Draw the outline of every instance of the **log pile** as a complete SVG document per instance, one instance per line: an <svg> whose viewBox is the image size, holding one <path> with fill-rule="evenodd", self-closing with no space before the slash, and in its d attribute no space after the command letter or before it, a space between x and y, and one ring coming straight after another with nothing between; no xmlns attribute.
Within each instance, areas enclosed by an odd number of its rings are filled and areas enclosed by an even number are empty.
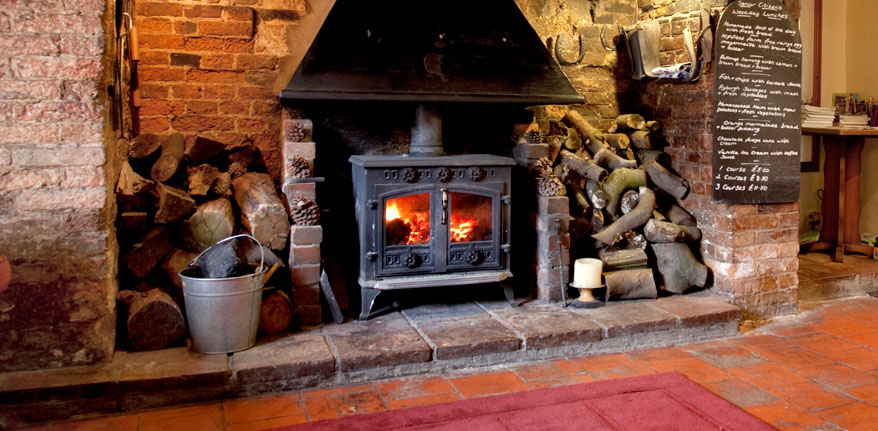
<svg viewBox="0 0 878 431"><path fill-rule="evenodd" d="M129 341L134 349L141 350L162 348L178 341L185 329L182 295L182 282L178 274L195 256L220 240L239 233L248 233L263 243L267 265L286 261L273 253L285 250L290 230L290 216L274 182L268 174L259 150L248 142L223 142L211 136L203 135L188 140L179 134L164 136L146 133L136 137L128 147L122 162L116 190L119 211L117 230L120 247L120 310L130 310L127 324ZM244 240L240 253L254 256L257 263L261 256L257 247ZM306 219L314 219L318 210L312 201L307 203ZM272 279L274 287L289 287L289 281L278 275ZM277 329L281 324L282 318L272 320L271 329ZM268 301L270 307L278 308L276 302ZM289 274L286 270L276 274Z"/></svg>
<svg viewBox="0 0 878 431"><path fill-rule="evenodd" d="M531 171L537 182L537 193L546 196L568 195L570 203L571 226L577 226L581 243L587 244L587 250L578 250L578 255L596 255L603 260L608 298L619 299L656 298L659 289L679 294L693 287L704 287L707 277L707 268L691 253L701 236L694 218L678 204L689 192L689 183L672 171L669 154L662 152L661 123L648 121L638 114L621 115L605 130L598 129L576 111L570 110L562 118L550 122L546 135L538 139L549 146L548 156L531 164ZM528 136L528 142L538 140Z"/></svg>

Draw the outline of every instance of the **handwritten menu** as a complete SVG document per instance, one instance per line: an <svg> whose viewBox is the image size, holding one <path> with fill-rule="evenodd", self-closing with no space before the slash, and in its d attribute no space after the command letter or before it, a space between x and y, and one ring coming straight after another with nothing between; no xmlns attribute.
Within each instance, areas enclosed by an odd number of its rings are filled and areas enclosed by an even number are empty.
<svg viewBox="0 0 878 431"><path fill-rule="evenodd" d="M730 5L723 14L718 25L716 53L712 201L722 203L771 203L799 201L801 121L801 68L802 48L801 39L795 23L781 0L738 0Z"/></svg>

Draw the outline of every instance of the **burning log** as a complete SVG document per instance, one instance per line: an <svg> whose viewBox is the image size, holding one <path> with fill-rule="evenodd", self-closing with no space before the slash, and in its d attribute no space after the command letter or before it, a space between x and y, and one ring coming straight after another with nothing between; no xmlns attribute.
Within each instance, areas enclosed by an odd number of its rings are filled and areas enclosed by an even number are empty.
<svg viewBox="0 0 878 431"><path fill-rule="evenodd" d="M189 250L199 252L227 237L231 236L234 231L235 223L232 203L226 198L219 198L200 205L192 216L184 222L184 231L183 236L184 242Z"/></svg>
<svg viewBox="0 0 878 431"><path fill-rule="evenodd" d="M634 160L629 160L621 157L609 148L603 148L594 155L594 163L601 166L606 166L612 171L621 168L635 168L638 163Z"/></svg>
<svg viewBox="0 0 878 431"><path fill-rule="evenodd" d="M662 280L665 290L679 294L684 292L693 286L703 287L707 279L708 271L706 266L697 261L687 244L683 243L670 243L660 244L656 243L651 245L657 260L657 268Z"/></svg>
<svg viewBox="0 0 878 431"><path fill-rule="evenodd" d="M592 145L597 147L598 149L606 145L603 132L592 125L576 111L569 110L562 119L565 124L575 129L582 138L586 138L591 141L589 149L594 153L597 153Z"/></svg>
<svg viewBox="0 0 878 431"><path fill-rule="evenodd" d="M617 299L621 300L630 299L653 299L657 298L657 290L652 269L628 269L608 272L603 273L607 288L607 295L609 299Z"/></svg>
<svg viewBox="0 0 878 431"><path fill-rule="evenodd" d="M157 186L158 202L158 207L154 218L154 222L160 224L171 223L179 220L190 213L195 206L195 202L185 191L159 183Z"/></svg>
<svg viewBox="0 0 878 431"><path fill-rule="evenodd" d="M211 137L199 135L185 151L185 156L194 164L200 164L218 155L224 151L227 146L223 143L218 141Z"/></svg>
<svg viewBox="0 0 878 431"><path fill-rule="evenodd" d="M272 180L267 174L250 172L232 180L232 187L235 200L241 210L242 224L259 242L275 250L283 249L290 231L290 225L286 209L277 194Z"/></svg>
<svg viewBox="0 0 878 431"><path fill-rule="evenodd" d="M627 190L623 195L621 199L620 208L623 214L627 214L636 207L639 202L639 192L635 190Z"/></svg>
<svg viewBox="0 0 878 431"><path fill-rule="evenodd" d="M677 204L672 204L666 212L666 216L671 222L679 225L692 226L697 226L696 219L688 212Z"/></svg>
<svg viewBox="0 0 878 431"><path fill-rule="evenodd" d="M166 141L162 144L162 152L158 159L153 165L150 174L151 178L157 182L163 182L169 180L176 172L184 155L184 138L182 134L176 133L169 136Z"/></svg>
<svg viewBox="0 0 878 431"><path fill-rule="evenodd" d="M580 156L572 153L566 150L561 150L561 163L571 170L576 172L585 178L597 181L602 181L608 175L606 170L596 164L596 163L586 156Z"/></svg>
<svg viewBox="0 0 878 431"><path fill-rule="evenodd" d="M621 133L609 133L604 135L606 140L609 145L617 150L622 151L628 150L631 144L631 140L628 135Z"/></svg>
<svg viewBox="0 0 878 431"><path fill-rule="evenodd" d="M634 132L630 136L630 142L632 146L636 148L645 150L652 149L652 146L650 140L650 130L639 130Z"/></svg>
<svg viewBox="0 0 878 431"><path fill-rule="evenodd" d="M613 171L606 179L603 184L603 189L606 194L607 199L606 210L613 215L617 213L622 194L626 189L637 188L646 185L646 174L644 170L636 169L621 168Z"/></svg>
<svg viewBox="0 0 878 431"><path fill-rule="evenodd" d="M677 175L671 172L662 165L653 162L644 165L644 169L648 176L650 181L660 189L664 191L678 199L684 199L687 195L689 191L689 186L688 181Z"/></svg>
<svg viewBox="0 0 878 431"><path fill-rule="evenodd" d="M700 240L701 236L700 230L693 226L683 226L668 222L658 221L651 218L644 228L644 233L648 241L652 243L661 243L684 242Z"/></svg>
<svg viewBox="0 0 878 431"><path fill-rule="evenodd" d="M292 318L292 313L291 309L292 305L291 301L287 295L280 291L274 291L265 295L262 300L258 326L261 331L269 334L279 332L285 329L290 325Z"/></svg>
<svg viewBox="0 0 878 431"><path fill-rule="evenodd" d="M156 288L144 293L127 290L120 291L116 298L128 306L126 325L128 338L135 350L153 350L167 347L179 339L185 331L185 321L180 308L169 295Z"/></svg>
<svg viewBox="0 0 878 431"><path fill-rule="evenodd" d="M655 194L649 189L645 187L640 187L640 198L637 207L628 213L620 217L613 223L596 234L591 236L604 244L610 245L616 242L623 233L639 227L643 225L650 219L655 203Z"/></svg>
<svg viewBox="0 0 878 431"><path fill-rule="evenodd" d="M594 207L598 209L602 209L606 207L607 201L607 197L604 191L600 185L597 181L590 179L586 179L585 187L589 200Z"/></svg>
<svg viewBox="0 0 878 431"><path fill-rule="evenodd" d="M220 172L217 168L207 164L202 164L198 166L188 168L188 174L189 194L195 196L206 196L211 190L214 183L219 176Z"/></svg>

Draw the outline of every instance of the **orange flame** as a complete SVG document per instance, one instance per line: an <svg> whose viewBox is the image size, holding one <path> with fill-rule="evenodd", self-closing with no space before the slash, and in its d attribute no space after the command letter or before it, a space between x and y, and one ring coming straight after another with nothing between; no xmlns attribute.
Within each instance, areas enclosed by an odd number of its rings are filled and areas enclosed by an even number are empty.
<svg viewBox="0 0 878 431"><path fill-rule="evenodd" d="M420 244L425 244L429 242L429 226L428 213L414 212L408 212L405 217L401 213L396 202L391 202L386 206L385 213L385 218L386 222L390 222L396 219L400 219L411 229L405 245Z"/></svg>
<svg viewBox="0 0 878 431"><path fill-rule="evenodd" d="M476 225L476 221L469 219L462 222L456 224L456 226L453 222L449 229L452 242L459 242L466 241L469 235L474 229Z"/></svg>

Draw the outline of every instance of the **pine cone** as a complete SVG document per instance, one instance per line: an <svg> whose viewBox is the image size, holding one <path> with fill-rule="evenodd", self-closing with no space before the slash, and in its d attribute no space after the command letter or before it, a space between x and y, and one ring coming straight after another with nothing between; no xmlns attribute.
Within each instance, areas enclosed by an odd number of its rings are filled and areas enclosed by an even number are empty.
<svg viewBox="0 0 878 431"><path fill-rule="evenodd" d="M234 162L230 164L228 171L231 177L231 179L235 179L246 173L248 168L241 163L237 162Z"/></svg>
<svg viewBox="0 0 878 431"><path fill-rule="evenodd" d="M309 163L303 158L299 156L294 156L288 163L288 177L296 179L307 178L312 176L312 169Z"/></svg>
<svg viewBox="0 0 878 431"><path fill-rule="evenodd" d="M552 162L548 158L544 157L534 162L533 166L533 170L538 177L549 176L553 174Z"/></svg>
<svg viewBox="0 0 878 431"><path fill-rule="evenodd" d="M541 132L538 130L532 130L527 133L525 137L526 141L530 144L540 144L544 143L544 139Z"/></svg>
<svg viewBox="0 0 878 431"><path fill-rule="evenodd" d="M300 123L296 122L290 122L285 130L285 139L290 142L302 142L306 135L306 130Z"/></svg>
<svg viewBox="0 0 878 431"><path fill-rule="evenodd" d="M566 188L562 182L558 178L553 175L549 176L540 176L537 180L537 190L540 195L549 197L562 195L566 194Z"/></svg>
<svg viewBox="0 0 878 431"><path fill-rule="evenodd" d="M306 226L315 225L318 223L320 210L316 202L306 197L301 196L297 196L292 200L290 209L292 221L294 225Z"/></svg>
<svg viewBox="0 0 878 431"><path fill-rule="evenodd" d="M224 196L230 193L231 175L227 172L221 172L214 182L212 186L211 191L214 195Z"/></svg>

